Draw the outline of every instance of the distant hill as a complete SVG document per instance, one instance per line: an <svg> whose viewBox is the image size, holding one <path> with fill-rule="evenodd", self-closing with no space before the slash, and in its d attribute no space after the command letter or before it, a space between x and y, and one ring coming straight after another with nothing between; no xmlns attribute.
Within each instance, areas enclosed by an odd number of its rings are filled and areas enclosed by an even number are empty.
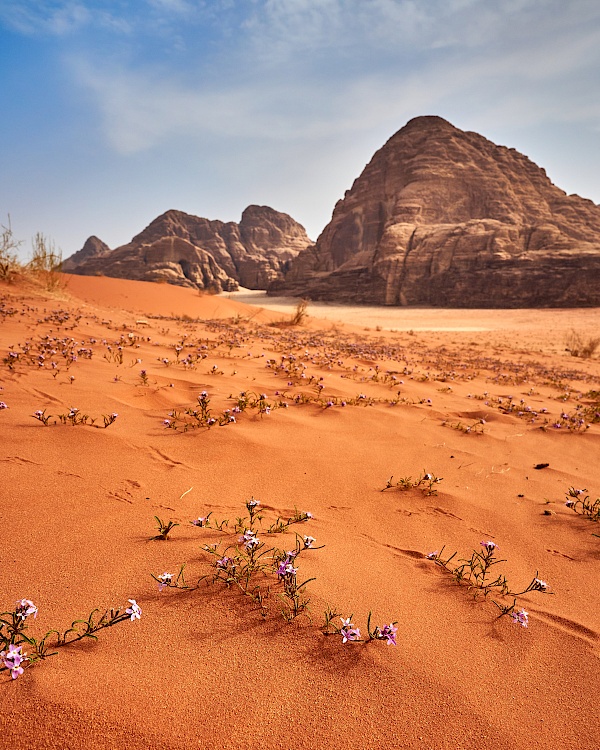
<svg viewBox="0 0 600 750"><path fill-rule="evenodd" d="M574 195L569 196L551 183L544 170L514 149L498 146L477 133L462 131L438 116L413 118L379 150L335 207L331 221L315 243L302 251L289 267L284 279L274 281L268 292L342 302L400 305L430 305L452 307L521 307L600 306L600 206Z"/></svg>
<svg viewBox="0 0 600 750"><path fill-rule="evenodd" d="M96 237L90 237L82 249L63 262L63 271L83 275L102 275L138 280L159 281L218 292L236 290L239 284L250 289L266 289L269 284L282 279L290 261L311 242L302 226L288 215L265 206L252 205L245 210L239 223L205 219L179 211L171 210L158 217L145 229L128 243L113 250Z"/></svg>

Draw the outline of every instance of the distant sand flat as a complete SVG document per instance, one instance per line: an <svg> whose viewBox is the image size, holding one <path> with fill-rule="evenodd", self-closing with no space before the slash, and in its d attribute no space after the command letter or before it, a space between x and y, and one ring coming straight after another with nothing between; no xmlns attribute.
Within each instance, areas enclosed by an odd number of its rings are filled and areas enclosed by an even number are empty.
<svg viewBox="0 0 600 750"><path fill-rule="evenodd" d="M599 308L561 309L458 309L370 306L360 305L354 306L314 301L309 303L307 313L316 317L357 326L361 325L373 328L380 326L385 330L412 331L490 331L504 329L528 328L544 330L549 326L567 330L575 326L596 327L600 325ZM219 295L245 304L256 305L268 310L292 314L299 299L286 297L272 297L260 290L241 289L237 291Z"/></svg>

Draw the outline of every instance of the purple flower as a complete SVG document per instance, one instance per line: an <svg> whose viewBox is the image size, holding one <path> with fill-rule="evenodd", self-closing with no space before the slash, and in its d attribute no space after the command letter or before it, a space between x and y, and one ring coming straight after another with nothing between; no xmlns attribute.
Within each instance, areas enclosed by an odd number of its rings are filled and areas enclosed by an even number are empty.
<svg viewBox="0 0 600 750"><path fill-rule="evenodd" d="M308 549L312 548L313 545L316 540L314 537L310 536L303 536L303 541L304 549Z"/></svg>
<svg viewBox="0 0 600 750"><path fill-rule="evenodd" d="M396 637L397 627L392 623L383 625L381 629L377 628L376 637L381 640L386 640L388 645L396 645Z"/></svg>
<svg viewBox="0 0 600 750"><path fill-rule="evenodd" d="M226 556L223 556L225 557L219 559L215 562L217 567L225 570L232 561L232 559Z"/></svg>
<svg viewBox="0 0 600 750"><path fill-rule="evenodd" d="M128 601L131 606L126 609L126 613L130 616L130 620L133 621L136 619L141 619L142 610L136 602L135 600L129 599Z"/></svg>
<svg viewBox="0 0 600 750"><path fill-rule="evenodd" d="M251 530L247 530L239 540L244 545L245 549L249 551L258 546L260 542L255 532Z"/></svg>
<svg viewBox="0 0 600 750"><path fill-rule="evenodd" d="M21 620L25 620L28 616L33 615L35 620L37 616L38 608L34 605L32 601L26 599L22 599L16 603L15 608L15 615L21 619Z"/></svg>
<svg viewBox="0 0 600 750"><path fill-rule="evenodd" d="M8 407L5 402L1 401L0 402L0 410L7 409Z"/></svg>
<svg viewBox="0 0 600 750"><path fill-rule="evenodd" d="M433 560L437 559L439 552L436 550L426 555L427 559Z"/></svg>
<svg viewBox="0 0 600 750"><path fill-rule="evenodd" d="M536 578L534 578L534 583L535 589L540 591L545 592L548 590L548 584L544 581L540 579Z"/></svg>
<svg viewBox="0 0 600 750"><path fill-rule="evenodd" d="M0 659L4 667L10 670L12 679L15 679L22 674L24 670L21 664L28 659L25 654L21 653L22 646L17 646L13 644L9 644L8 651L2 651L0 654Z"/></svg>
<svg viewBox="0 0 600 750"><path fill-rule="evenodd" d="M528 627L528 613L523 609L510 613L514 623L526 628Z"/></svg>
<svg viewBox="0 0 600 750"><path fill-rule="evenodd" d="M479 543L489 555L490 554L497 548L497 545L492 541L483 541Z"/></svg>
<svg viewBox="0 0 600 750"><path fill-rule="evenodd" d="M356 641L360 639L360 633L359 629L354 628L351 618L343 619L345 618L340 618L342 622L342 626L340 632L342 636L342 642L345 643L349 641Z"/></svg>
<svg viewBox="0 0 600 750"><path fill-rule="evenodd" d="M158 577L159 583L159 591L161 591L171 583L173 575L169 573L165 572Z"/></svg>
<svg viewBox="0 0 600 750"><path fill-rule="evenodd" d="M289 576L293 576L297 574L297 569L293 567L291 563L286 560L281 563L277 571L277 575L282 578Z"/></svg>
<svg viewBox="0 0 600 750"><path fill-rule="evenodd" d="M247 501L246 505L248 509L252 509L259 505L260 501L253 498L252 498L248 501Z"/></svg>
<svg viewBox="0 0 600 750"><path fill-rule="evenodd" d="M196 519L191 521L190 523L195 526L200 527L200 528L206 526L207 520L208 522L208 517L199 517Z"/></svg>

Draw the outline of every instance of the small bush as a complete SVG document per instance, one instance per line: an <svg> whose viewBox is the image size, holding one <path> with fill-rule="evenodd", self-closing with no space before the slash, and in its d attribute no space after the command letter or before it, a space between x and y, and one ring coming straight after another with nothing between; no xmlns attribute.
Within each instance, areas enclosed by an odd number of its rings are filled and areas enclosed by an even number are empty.
<svg viewBox="0 0 600 750"><path fill-rule="evenodd" d="M60 249L56 250L53 242L38 232L33 241L33 254L31 259L27 265L27 270L40 280L44 285L47 290L53 290L59 287L61 283L60 273L62 265L62 253Z"/></svg>
<svg viewBox="0 0 600 750"><path fill-rule="evenodd" d="M292 326L299 325L307 316L307 311L309 300L307 299L301 299L298 303L295 310L294 314L290 322Z"/></svg>
<svg viewBox="0 0 600 750"><path fill-rule="evenodd" d="M574 357L591 358L594 354L600 344L600 336L586 336L573 328L566 337L565 346L566 350Z"/></svg>
<svg viewBox="0 0 600 750"><path fill-rule="evenodd" d="M10 280L14 273L18 270L19 266L16 251L21 244L20 241L15 240L12 230L9 215L8 220L8 226L0 225L1 230L0 239L0 279L6 280Z"/></svg>

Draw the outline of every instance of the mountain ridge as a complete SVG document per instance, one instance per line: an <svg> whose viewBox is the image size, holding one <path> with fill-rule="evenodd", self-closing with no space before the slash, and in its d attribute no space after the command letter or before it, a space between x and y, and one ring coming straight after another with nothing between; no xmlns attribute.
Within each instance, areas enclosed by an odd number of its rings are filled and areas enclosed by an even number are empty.
<svg viewBox="0 0 600 750"><path fill-rule="evenodd" d="M411 120L380 148L335 207L332 218L314 245L300 252L283 279L272 283L268 293L342 302L396 305L432 305L452 307L600 306L600 207L580 196L569 196L550 182L545 171L515 149L496 145L478 133L460 130L438 116L423 116Z"/></svg>
<svg viewBox="0 0 600 750"><path fill-rule="evenodd" d="M245 209L239 223L208 219L172 209L157 217L128 243L112 250L96 237L89 237L83 248L65 261L63 267L65 271L83 275L101 274L122 278L166 282L215 292L234 291L240 285L253 289L264 289L275 280L282 279L287 265L310 241L303 227L291 217L267 206L250 205Z"/></svg>

